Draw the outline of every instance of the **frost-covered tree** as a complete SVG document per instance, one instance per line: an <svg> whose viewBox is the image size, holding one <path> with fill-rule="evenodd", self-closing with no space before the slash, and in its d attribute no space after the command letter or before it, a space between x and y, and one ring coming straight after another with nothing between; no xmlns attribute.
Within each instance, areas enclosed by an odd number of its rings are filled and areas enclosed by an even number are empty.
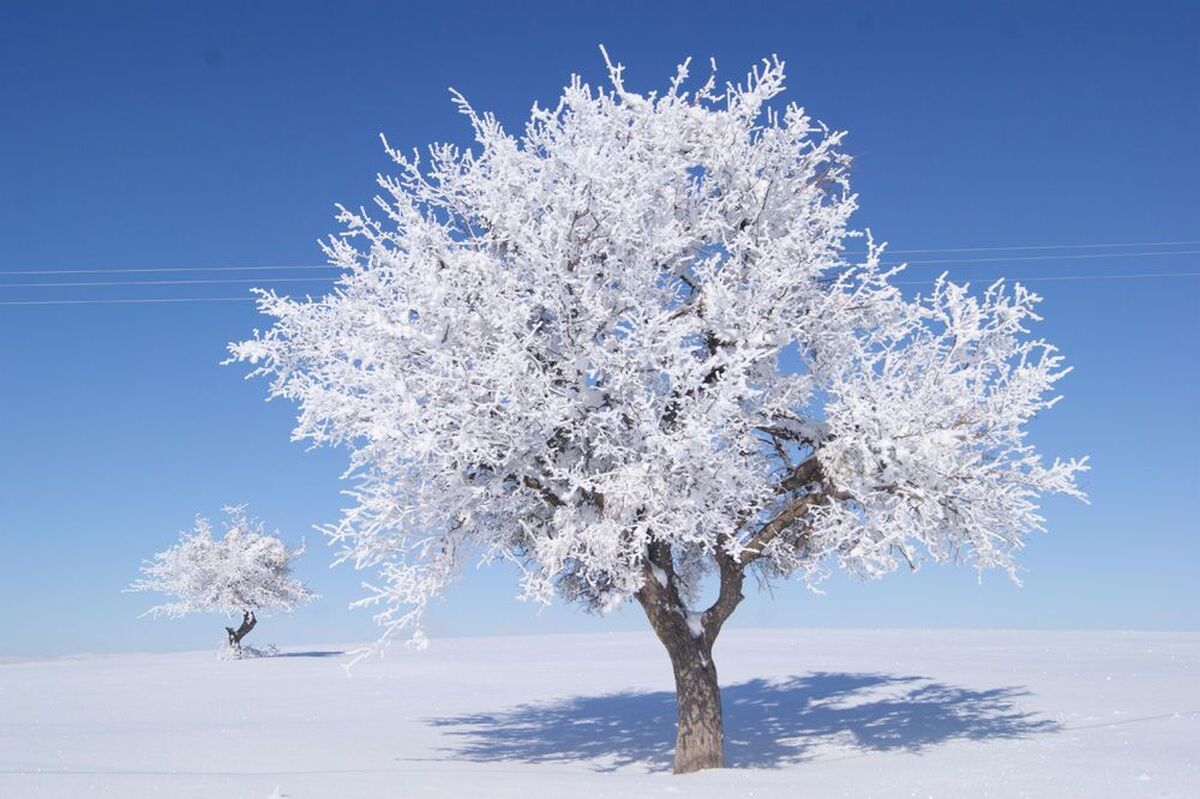
<svg viewBox="0 0 1200 799"><path fill-rule="evenodd" d="M260 310L274 319L272 328L230 348L233 357L271 379L270 393L299 403L297 438L349 448L354 506L327 532L343 546L342 558L381 575L365 603L380 603L385 635L409 626L420 644L422 608L474 559L507 559L522 569L521 596L548 603L554 594L603 612L635 599L671 656L678 697L677 772L723 763L721 710L712 644L741 599L745 577L819 579L835 566L871 578L929 557L1009 570L1027 532L1042 527L1037 500L1045 491L1080 495L1074 481L1084 461L1044 463L1025 438L1025 423L1055 402L1050 389L1066 371L1053 347L1026 334L1039 298L1021 286L992 285L979 297L944 279L917 298L905 298L880 260L883 247L846 226L855 206L841 134L818 125L800 107L771 105L784 83L783 62L771 59L734 86L709 81L688 92L686 62L664 92L639 95L625 88L621 66L609 64L610 88L596 90L574 77L555 108L534 107L523 132L516 136L454 94L474 130L476 147L433 146L426 160L388 148L399 174L381 177L377 212L340 210L345 231L323 245L331 262L345 269L334 291L313 301L261 293ZM865 254L852 259L846 243L862 243ZM715 600L702 602L705 586L715 586Z"/></svg>
<svg viewBox="0 0 1200 799"><path fill-rule="evenodd" d="M142 564L141 577L130 585L129 591L151 591L174 597L174 601L149 608L147 615L177 617L199 612L214 612L235 617L241 613L241 624L236 628L226 626L229 648L239 652L242 639L257 625L256 611L274 609L290 612L297 606L314 598L314 594L292 576L294 562L304 551L304 547L289 550L278 536L265 533L262 522L247 517L242 506L224 508L227 518L223 535L216 538L209 519L197 517L192 531L182 533L179 542Z"/></svg>

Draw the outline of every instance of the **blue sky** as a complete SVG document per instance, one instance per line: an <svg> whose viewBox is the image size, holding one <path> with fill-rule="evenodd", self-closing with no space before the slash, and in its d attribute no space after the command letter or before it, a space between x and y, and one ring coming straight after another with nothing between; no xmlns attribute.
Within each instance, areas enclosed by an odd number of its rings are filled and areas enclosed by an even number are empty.
<svg viewBox="0 0 1200 799"><path fill-rule="evenodd" d="M275 3L8 3L0 8L0 271L320 264L316 239L336 230L331 204L369 202L375 173L388 168L377 134L404 148L467 134L448 98L449 85L516 127L535 99L550 105L572 72L602 81L601 41L623 63L632 88L659 88L683 57L716 58L726 77L739 78L755 59L776 52L790 63L789 97L849 136L862 208L856 221L900 249L1200 240L1199 9L1194 3L865 4L837 3L535 4ZM292 407L263 401L265 387L220 364L225 343L264 323L247 302L0 306L0 609L0 654L200 648L216 644L222 622L214 616L177 622L137 619L151 597L121 593L142 558L168 545L196 514L241 501L292 540L307 535L311 547L300 572L325 599L289 617L267 619L255 636L282 644L365 639L375 633L367 612L346 610L362 576L345 567L329 571L330 553L310 526L336 518L344 454L289 443ZM731 625L1198 629L1196 413L1200 278L1038 281L1046 320L1038 332L1061 346L1076 369L1061 385L1066 398L1032 433L1048 455L1092 454L1091 504L1048 502L1049 534L1033 537L1022 559L1025 586L1017 589L1002 575L936 567L867 584L836 577L819 597L794 584L749 599ZM645 628L635 607L605 618L517 603L512 573L498 567L471 574L430 615L433 636ZM240 296L249 284L12 288L16 283L251 278L255 273L0 276L0 300ZM1200 254L913 265L908 279L919 280L943 268L981 284L992 278L1200 271ZM1126 247L1126 253L1200 248Z"/></svg>

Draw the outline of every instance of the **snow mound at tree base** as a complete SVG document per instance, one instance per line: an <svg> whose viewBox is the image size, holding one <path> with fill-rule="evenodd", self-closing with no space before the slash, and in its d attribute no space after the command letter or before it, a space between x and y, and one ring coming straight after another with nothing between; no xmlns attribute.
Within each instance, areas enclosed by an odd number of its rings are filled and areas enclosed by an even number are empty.
<svg viewBox="0 0 1200 799"><path fill-rule="evenodd" d="M219 648L217 654L217 659L223 661L277 657L281 652L275 644L267 644L260 647L250 644L243 644L238 648L233 647L224 642Z"/></svg>

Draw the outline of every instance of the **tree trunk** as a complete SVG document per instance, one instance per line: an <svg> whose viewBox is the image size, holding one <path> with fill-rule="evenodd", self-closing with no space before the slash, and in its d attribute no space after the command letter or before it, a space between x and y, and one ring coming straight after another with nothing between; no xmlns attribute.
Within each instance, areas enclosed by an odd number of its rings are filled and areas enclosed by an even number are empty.
<svg viewBox="0 0 1200 799"><path fill-rule="evenodd" d="M721 698L715 665L711 656L711 643L698 618L690 624L683 608L666 606L657 603L655 598L648 596L641 600L652 626L667 650L671 661L675 679L678 720L673 772L680 774L707 768L720 768L724 766ZM702 633L698 636L693 634L693 626Z"/></svg>
<svg viewBox="0 0 1200 799"><path fill-rule="evenodd" d="M685 645L673 650L669 649L675 678L678 719L673 772L681 774L708 768L720 768L724 766L723 727L721 699L716 670L709 649L703 642L693 639L692 646Z"/></svg>
<svg viewBox="0 0 1200 799"><path fill-rule="evenodd" d="M245 611L243 615L243 620L240 626L236 630L230 627L225 628L228 634L229 642L230 647L236 651L240 651L240 641L256 626L256 619L253 611Z"/></svg>
<svg viewBox="0 0 1200 799"><path fill-rule="evenodd" d="M721 593L717 601L704 613L689 613L677 590L670 550L665 545L655 544L650 547L650 558L643 587L636 595L658 637L668 651L674 672L678 718L673 772L680 774L724 766L723 727L721 700L716 668L712 658L712 649L722 625L741 600L742 574L736 563L723 555L717 555L722 577Z"/></svg>

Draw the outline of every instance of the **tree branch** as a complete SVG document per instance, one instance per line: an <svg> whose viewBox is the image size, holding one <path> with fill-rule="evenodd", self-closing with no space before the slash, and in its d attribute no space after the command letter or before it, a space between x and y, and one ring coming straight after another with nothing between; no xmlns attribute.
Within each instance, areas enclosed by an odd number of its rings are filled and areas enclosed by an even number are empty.
<svg viewBox="0 0 1200 799"><path fill-rule="evenodd" d="M728 554L719 544L714 555L720 574L720 588L718 597L704 613L702 618L706 633L711 639L715 639L723 624L729 617L744 598L742 591L744 577L743 564Z"/></svg>
<svg viewBox="0 0 1200 799"><path fill-rule="evenodd" d="M805 514L809 508L827 500L828 496L821 491L803 496L791 503L765 524L752 536L738 559L738 563L743 568L761 556L766 546Z"/></svg>
<svg viewBox="0 0 1200 799"><path fill-rule="evenodd" d="M823 475L821 465L815 456L809 458L793 468L787 476L781 481L780 486L784 491L793 491L803 487L808 484L822 479Z"/></svg>
<svg viewBox="0 0 1200 799"><path fill-rule="evenodd" d="M561 498L535 478L531 476L525 476L522 480L523 485L539 493L545 500L549 504L556 507L561 506L565 504Z"/></svg>

